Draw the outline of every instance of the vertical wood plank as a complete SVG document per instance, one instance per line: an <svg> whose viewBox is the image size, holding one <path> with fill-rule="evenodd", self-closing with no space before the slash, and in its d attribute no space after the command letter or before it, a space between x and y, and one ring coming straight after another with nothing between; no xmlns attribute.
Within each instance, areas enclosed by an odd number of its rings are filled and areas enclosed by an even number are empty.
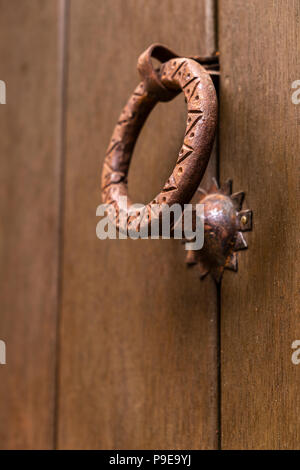
<svg viewBox="0 0 300 470"><path fill-rule="evenodd" d="M137 57L147 46L156 41L164 43L181 54L193 55L211 53L215 46L213 33L209 48L207 42L207 12L213 12L211 1L137 0L73 0L71 4L68 78L67 139L64 234L63 294L60 336L60 366L58 447L79 449L216 448L218 440L217 371L217 306L215 285L209 278L202 284L194 271L188 270L184 264L185 252L179 241L157 240L113 240L101 241L96 238L96 208L100 203L100 174L105 151L120 111L139 79L136 70ZM172 168L183 137L185 122L185 106L182 96L170 103L158 105L149 118L136 147L129 179L131 195L136 201L147 202L162 186Z"/></svg>
<svg viewBox="0 0 300 470"><path fill-rule="evenodd" d="M299 201L300 107L291 103L292 82L300 78L300 61L298 52L300 1L258 1L227 0L219 2L220 13L221 98L220 162L222 179L233 177L235 190L247 190L246 205L254 211L254 231L248 235L250 250L240 255L239 273L225 276L222 288L222 336L221 340L222 362L222 448L247 449L299 449L300 435L299 413L300 409L300 397L299 392L300 366L293 365L291 343L300 338L299 305L299 230L300 212Z"/></svg>
<svg viewBox="0 0 300 470"><path fill-rule="evenodd" d="M32 0L0 0L0 78L7 83L7 103L0 106L0 209L1 223L0 258L0 338L6 342L7 364L0 367L0 446L4 449L44 449L53 447L54 419L55 369L58 266L58 243L60 167L60 137L61 92L60 75L61 46L59 30L61 23L61 7L63 2Z"/></svg>

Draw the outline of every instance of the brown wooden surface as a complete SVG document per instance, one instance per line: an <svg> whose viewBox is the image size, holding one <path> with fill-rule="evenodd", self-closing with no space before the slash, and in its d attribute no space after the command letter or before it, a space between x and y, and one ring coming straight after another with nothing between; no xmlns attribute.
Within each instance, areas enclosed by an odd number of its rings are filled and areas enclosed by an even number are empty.
<svg viewBox="0 0 300 470"><path fill-rule="evenodd" d="M239 274L225 276L222 288L222 335L221 340L222 362L222 448L275 449L300 448L300 397L299 392L300 366L293 365L291 343L300 337L299 310L299 205L300 105L294 105L291 100L291 83L300 77L300 62L298 48L300 37L299 21L300 1L251 1L246 3L242 0L219 1L219 30L222 80L221 95L221 123L220 162L222 179L233 177L235 190L247 190L246 204L254 211L254 231L248 235L249 251L240 255Z"/></svg>
<svg viewBox="0 0 300 470"><path fill-rule="evenodd" d="M116 448L120 449L173 448L215 448L218 442L217 377L217 307L215 287L210 278L202 285L195 273L184 265L185 252L178 240L101 241L96 238L96 208L100 202L100 172L106 148L120 111L139 79L136 70L137 56L152 42L162 42L181 54L193 55L214 52L214 35L206 36L213 23L206 15L213 11L212 2L167 0L117 0L113 1L72 0L70 12L67 117L63 284L63 297L60 330L59 419L57 448ZM151 115L137 145L129 178L130 193L137 202L147 202L160 190L172 168L183 137L186 113L181 95L174 102L159 105Z"/></svg>
<svg viewBox="0 0 300 470"><path fill-rule="evenodd" d="M59 199L60 163L60 117L61 113L60 82L60 23L62 2L33 0L0 0L0 78L7 84L7 104L0 106L0 125L1 129L0 150L0 212L1 216L0 261L0 338L6 341L7 353L7 364L0 367L0 447L4 449L52 448L53 444L54 423L55 349L57 301Z"/></svg>

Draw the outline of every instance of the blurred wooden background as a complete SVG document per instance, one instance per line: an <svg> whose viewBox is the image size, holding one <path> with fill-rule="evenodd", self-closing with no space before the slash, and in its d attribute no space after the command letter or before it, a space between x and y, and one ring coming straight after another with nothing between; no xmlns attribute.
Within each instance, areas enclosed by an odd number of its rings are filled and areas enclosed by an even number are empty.
<svg viewBox="0 0 300 470"><path fill-rule="evenodd" d="M291 343L300 337L299 312L299 195L300 107L291 103L291 83L300 78L299 49L300 0L86 0L0 0L0 78L7 84L7 103L0 106L0 338L7 344L7 365L0 367L0 448L5 449L134 449L299 448L299 368L291 363ZM137 57L152 42L162 42L182 55L205 55L220 50L221 69L219 159L213 155L203 185L207 186L212 175L234 179L234 191L247 190L246 206L254 210L254 231L248 235L249 251L240 255L238 274L227 273L220 289L208 278L201 284L194 270L188 270L184 264L184 250L178 241L99 241L96 237L96 208L100 203L100 173L106 147L119 113L139 79L136 70ZM133 199L144 203L157 193L170 173L184 133L186 110L181 95L171 103L158 105L151 115L138 141L128 181Z"/></svg>

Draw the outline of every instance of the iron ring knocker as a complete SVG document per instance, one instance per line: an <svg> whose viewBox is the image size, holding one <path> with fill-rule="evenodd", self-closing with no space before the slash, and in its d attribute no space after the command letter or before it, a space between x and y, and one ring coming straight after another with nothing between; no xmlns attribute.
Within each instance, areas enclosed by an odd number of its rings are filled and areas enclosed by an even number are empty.
<svg viewBox="0 0 300 470"><path fill-rule="evenodd" d="M210 155L214 139L217 121L217 100L215 88L208 72L198 63L192 59L179 57L161 45L153 45L140 56L138 63L138 69L143 79L134 91L123 110L114 131L106 155L102 175L102 194L103 202L114 205L117 211L122 204L120 197L127 197L129 210L132 204L128 196L127 175L134 146L140 131L148 115L158 101L167 101L173 99L180 91L184 92L188 109L186 131L183 144L180 150L174 170L160 193L147 206L141 225L151 223L151 206L167 204L171 205L176 203L182 206L190 201L198 186L205 171ZM153 68L151 57L164 61L158 71ZM133 215L127 223L132 223Z"/></svg>
<svg viewBox="0 0 300 470"><path fill-rule="evenodd" d="M164 205L178 204L182 207L190 202L200 183L208 163L214 140L217 123L217 100L216 91L209 72L199 62L205 63L208 70L213 58L188 58L180 57L162 45L153 44L139 58L137 67L143 79L132 94L122 112L115 128L105 157L102 174L102 198L104 203L114 210L114 223L119 230L129 232L136 223L138 232L148 228L155 217L160 222ZM182 90L187 104L187 120L185 136L173 171L160 193L139 213L128 197L127 177L131 158L138 135L150 112L158 101L168 101L174 98ZM225 268L237 271L237 262L236 251L246 248L246 243L241 232L251 230L252 226L252 213L248 210L241 211L244 193L231 194L231 182L229 181L220 189L215 181L208 193L200 190L199 200L204 206L204 248L197 251L188 251L187 264L197 264L202 279L209 271L218 282L221 278ZM155 70L151 61L152 56L161 62L160 68ZM129 215L123 220L124 226L120 223L122 211Z"/></svg>

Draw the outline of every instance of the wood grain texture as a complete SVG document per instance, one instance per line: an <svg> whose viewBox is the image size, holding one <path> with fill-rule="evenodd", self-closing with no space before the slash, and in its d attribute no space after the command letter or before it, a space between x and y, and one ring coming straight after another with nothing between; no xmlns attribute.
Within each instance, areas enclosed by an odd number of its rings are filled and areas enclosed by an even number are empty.
<svg viewBox="0 0 300 470"><path fill-rule="evenodd" d="M0 150L0 204L1 226L0 251L0 338L6 341L7 353L7 364L0 367L0 445L2 449L43 449L53 447L55 375L55 360L57 297L59 201L60 167L60 115L61 111L60 86L60 51L59 34L61 5L59 1L21 0L0 0L0 78L7 83L7 103L0 106L0 125L1 129Z"/></svg>
<svg viewBox="0 0 300 470"><path fill-rule="evenodd" d="M300 37L299 21L300 13L300 1L288 1L254 0L246 3L242 0L219 1L219 28L221 67L221 103L220 162L222 179L233 177L235 190L247 190L246 203L254 212L254 231L248 235L249 250L240 256L239 273L225 276L222 288L221 350L222 354L222 448L227 449L299 449L300 435L300 397L299 392L300 366L293 365L291 343L300 336L299 310L300 306L299 291L299 232L300 210L299 203L300 105L294 105L291 100L291 83L300 77L300 62L298 48Z"/></svg>
<svg viewBox="0 0 300 470"><path fill-rule="evenodd" d="M217 386L217 307L215 285L210 279L201 284L194 271L187 269L184 263L185 253L179 240L98 240L95 234L96 222L95 211L100 202L100 175L106 148L120 111L139 80L136 70L137 56L153 42L161 42L184 55L211 53L215 44L206 45L206 2L197 0L186 2L175 0L114 0L72 0L70 14L65 195L63 286L63 296L60 332L60 359L58 448L91 449L216 448L218 439ZM151 115L138 141L129 176L129 187L133 200L146 203L160 190L173 166L183 138L186 114L184 101L181 96L171 103L158 105Z"/></svg>

